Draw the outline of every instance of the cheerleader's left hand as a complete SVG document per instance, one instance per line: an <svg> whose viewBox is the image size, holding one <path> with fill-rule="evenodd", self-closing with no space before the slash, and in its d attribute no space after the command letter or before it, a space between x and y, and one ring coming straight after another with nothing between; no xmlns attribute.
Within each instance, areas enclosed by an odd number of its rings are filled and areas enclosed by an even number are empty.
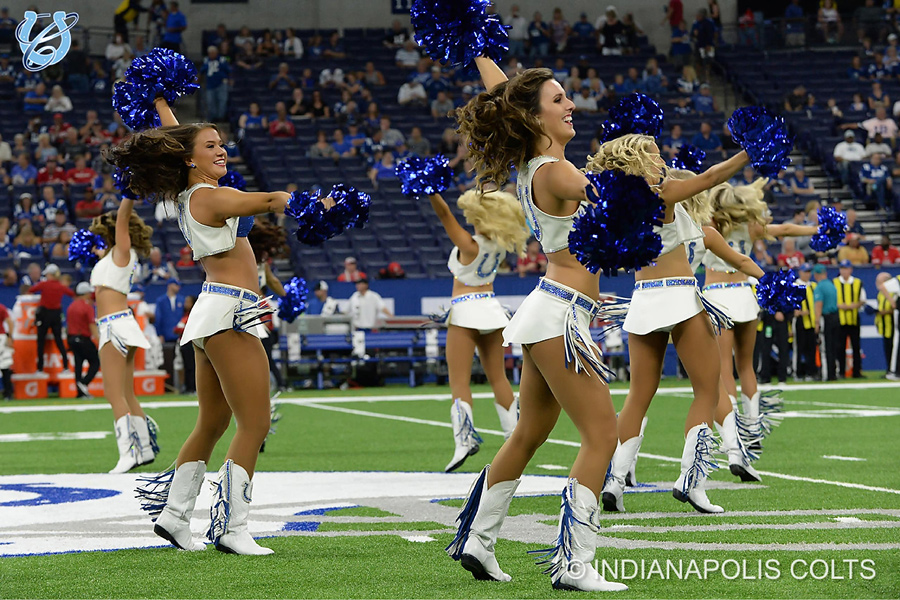
<svg viewBox="0 0 900 600"><path fill-rule="evenodd" d="M335 201L332 197L328 196L326 197L321 199L320 201L323 205L326 211L335 206Z"/></svg>

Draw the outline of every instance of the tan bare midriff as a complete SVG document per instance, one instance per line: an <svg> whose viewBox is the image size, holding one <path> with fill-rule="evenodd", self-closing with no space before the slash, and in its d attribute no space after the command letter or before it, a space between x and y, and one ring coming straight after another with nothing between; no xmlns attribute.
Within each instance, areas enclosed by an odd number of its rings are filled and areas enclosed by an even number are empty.
<svg viewBox="0 0 900 600"><path fill-rule="evenodd" d="M221 283L249 290L255 293L260 293L257 266L256 260L252 249L246 238L241 237L236 239L235 247L227 251L201 258L200 261L206 273L206 281Z"/></svg>
<svg viewBox="0 0 900 600"><path fill-rule="evenodd" d="M95 290L95 297L97 313L97 318L99 319L110 314L120 312L128 308L127 299L126 295L116 290L98 285Z"/></svg>

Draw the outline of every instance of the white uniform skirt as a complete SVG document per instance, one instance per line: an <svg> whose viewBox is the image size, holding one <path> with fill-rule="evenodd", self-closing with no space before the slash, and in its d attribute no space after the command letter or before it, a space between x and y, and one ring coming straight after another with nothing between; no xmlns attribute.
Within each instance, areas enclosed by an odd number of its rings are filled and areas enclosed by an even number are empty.
<svg viewBox="0 0 900 600"><path fill-rule="evenodd" d="M703 288L705 296L710 300L716 302L734 323L746 323L758 319L760 308L755 294L749 282L740 282L738 283L716 283L707 285Z"/></svg>
<svg viewBox="0 0 900 600"><path fill-rule="evenodd" d="M510 320L507 312L500 303L493 292L482 292L458 296L451 299L451 305L446 323L450 325L477 330L483 335L506 327Z"/></svg>
<svg viewBox="0 0 900 600"><path fill-rule="evenodd" d="M612 373L601 361L601 350L591 336L590 324L601 312L601 304L573 289L543 277L536 289L528 295L503 331L504 347L512 343L531 344L561 336L565 337L566 367L574 361L576 373L585 370L590 376L591 370L607 382Z"/></svg>
<svg viewBox="0 0 900 600"><path fill-rule="evenodd" d="M694 277L673 277L659 279L645 280L636 282L629 309L622 328L629 333L637 335L645 335L655 332L671 332L676 325L689 319L703 311L707 311L714 327L718 330L721 326L729 329L732 325L725 316L723 308L714 305L702 294Z"/></svg>
<svg viewBox="0 0 900 600"><path fill-rule="evenodd" d="M130 347L149 349L150 344L129 308L100 318L97 322L99 333L99 342L98 351L107 343L113 343L115 348L125 356Z"/></svg>
<svg viewBox="0 0 900 600"><path fill-rule="evenodd" d="M230 329L251 334L259 338L268 337L268 332L262 322L265 317L275 312L274 304L269 302L269 298L262 298L258 294L242 288L219 283L205 282L195 304L190 313L181 338L181 346L191 341L202 350L206 339L215 334Z"/></svg>

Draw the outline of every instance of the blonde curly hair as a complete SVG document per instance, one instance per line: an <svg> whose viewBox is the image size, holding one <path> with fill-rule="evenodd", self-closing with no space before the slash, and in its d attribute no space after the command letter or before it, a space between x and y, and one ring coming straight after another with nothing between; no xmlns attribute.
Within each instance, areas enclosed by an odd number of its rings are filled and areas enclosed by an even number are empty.
<svg viewBox="0 0 900 600"><path fill-rule="evenodd" d="M681 203L693 221L700 226L707 224L712 220L713 210L708 190L704 190L699 193L686 200ZM697 176L694 172L682 169L668 169L668 177L673 179L684 180L690 179Z"/></svg>
<svg viewBox="0 0 900 600"><path fill-rule="evenodd" d="M651 136L636 134L628 134L602 144L597 152L589 157L584 171L598 173L607 170L619 170L626 174L645 178L651 175L656 165L654 154L649 148L656 142ZM663 177L666 177L666 168L663 166Z"/></svg>
<svg viewBox="0 0 900 600"><path fill-rule="evenodd" d="M709 192L713 214L712 218L723 237L727 238L736 227L754 222L765 228L769 221L769 210L767 204L763 201L764 187L769 180L762 177L749 185L739 186L733 186L727 182L712 188Z"/></svg>
<svg viewBox="0 0 900 600"><path fill-rule="evenodd" d="M490 191L482 193L473 188L461 195L456 204L463 210L465 220L476 229L478 233L493 241L506 251L520 256L524 255L525 245L529 235L523 211L519 202L514 195L503 191Z"/></svg>

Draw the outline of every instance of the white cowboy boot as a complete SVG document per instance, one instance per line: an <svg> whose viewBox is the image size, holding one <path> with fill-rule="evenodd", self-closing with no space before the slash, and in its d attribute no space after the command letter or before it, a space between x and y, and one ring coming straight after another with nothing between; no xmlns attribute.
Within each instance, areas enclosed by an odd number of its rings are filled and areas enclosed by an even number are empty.
<svg viewBox="0 0 900 600"><path fill-rule="evenodd" d="M513 402L508 409L504 409L500 404L495 402L495 407L499 417L501 428L504 433L505 439L509 439L517 423L519 414L519 405L518 394L514 398Z"/></svg>
<svg viewBox="0 0 900 600"><path fill-rule="evenodd" d="M130 415L126 414L115 421L114 426L115 435L119 454L119 459L116 465L109 473L121 474L129 471L140 464L141 454L137 434L133 428L133 422Z"/></svg>
<svg viewBox="0 0 900 600"><path fill-rule="evenodd" d="M637 454L635 454L633 462L625 478L625 483L626 487L633 487L637 486L636 473ZM639 436L643 437L645 428L649 418L645 416L642 420Z"/></svg>
<svg viewBox="0 0 900 600"><path fill-rule="evenodd" d="M206 465L202 460L184 463L175 469L167 489L159 494L165 497L165 506L155 520L154 533L167 540L179 549L191 551L200 551L206 549L206 544L194 538L190 527L193 510L203 482L206 469Z"/></svg>
<svg viewBox="0 0 900 600"><path fill-rule="evenodd" d="M727 454L731 473L745 482L752 481L761 481L761 476L751 465L751 461L758 459L758 455L754 453L745 446L739 434L737 422L739 418L733 410L726 417L721 425L716 422L716 427L722 440L721 449Z"/></svg>
<svg viewBox="0 0 900 600"><path fill-rule="evenodd" d="M625 512L623 501L624 488L626 484L625 479L630 468L635 461L643 439L643 435L638 435L619 445L616 450L611 461L608 475L605 482L602 494L602 502L604 511L619 512Z"/></svg>
<svg viewBox="0 0 900 600"><path fill-rule="evenodd" d="M722 507L713 504L708 500L704 486L710 470L719 468L712 453L719 445L707 423L702 423L690 429L686 437L681 463L681 474L673 487L673 497L682 502L688 502L698 511L704 513L720 513L725 511Z"/></svg>
<svg viewBox="0 0 900 600"><path fill-rule="evenodd" d="M152 463L155 459L156 454L153 450L148 422L145 417L129 416L131 423L132 430L137 434L138 444L138 451L139 465L144 465Z"/></svg>
<svg viewBox="0 0 900 600"><path fill-rule="evenodd" d="M245 469L228 459L219 471L210 511L211 522L207 537L214 543L217 550L227 553L245 555L265 555L275 553L272 549L259 546L249 533L247 526L252 492L252 483Z"/></svg>
<svg viewBox="0 0 900 600"><path fill-rule="evenodd" d="M453 429L455 448L453 457L445 468L445 472L452 472L463 464L467 457L477 453L483 440L474 428L471 405L456 398L451 407L451 420Z"/></svg>
<svg viewBox="0 0 900 600"><path fill-rule="evenodd" d="M487 477L491 465L487 465L475 483L457 519L459 525L456 537L446 549L451 558L460 561L461 565L478 580L489 580L507 582L511 580L510 576L501 570L494 554L494 548L500 529L507 514L514 492L519 484L519 480L499 482L487 489Z"/></svg>
<svg viewBox="0 0 900 600"><path fill-rule="evenodd" d="M599 524L599 515L597 498L592 490L578 483L576 479L570 478L562 494L562 499L557 544L554 548L530 552L543 554L543 559L537 563L549 565L544 572L551 575L553 588L558 590L614 592L628 590L627 585L615 582L609 582L593 567Z"/></svg>

